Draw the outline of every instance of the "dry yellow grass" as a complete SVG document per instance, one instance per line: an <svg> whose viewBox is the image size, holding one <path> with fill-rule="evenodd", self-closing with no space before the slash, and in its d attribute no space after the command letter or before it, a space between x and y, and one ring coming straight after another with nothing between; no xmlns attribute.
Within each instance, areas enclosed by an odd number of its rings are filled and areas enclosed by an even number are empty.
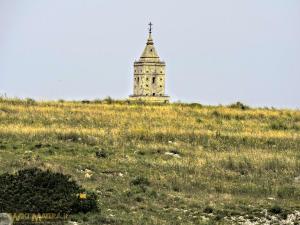
<svg viewBox="0 0 300 225"><path fill-rule="evenodd" d="M13 171L30 166L48 168L70 174L84 186L98 193L103 217L113 213L112 223L121 224L170 224L169 220L179 225L183 221L192 224L199 224L205 208L209 206L213 208L215 215L229 215L233 212L239 214L259 215L259 211L277 204L286 210L299 209L300 186L295 180L300 174L300 112L296 110L252 109L241 109L239 105L231 107L178 104L159 105L131 104L124 102L114 102L110 104L103 102L92 102L85 104L78 102L38 102L3 99L0 102L0 172ZM150 186L132 185L131 181L139 176L149 180ZM82 171L87 168L93 171L91 178L87 179ZM104 152L103 158L97 157L95 152Z"/></svg>

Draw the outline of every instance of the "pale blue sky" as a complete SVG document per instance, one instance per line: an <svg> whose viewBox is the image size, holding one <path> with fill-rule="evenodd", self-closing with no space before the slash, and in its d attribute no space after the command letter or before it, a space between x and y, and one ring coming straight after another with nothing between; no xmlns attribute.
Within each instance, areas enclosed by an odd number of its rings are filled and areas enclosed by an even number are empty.
<svg viewBox="0 0 300 225"><path fill-rule="evenodd" d="M0 93L23 98L28 97L45 100L52 99L88 99L103 98L107 96L123 99L132 93L133 61L139 58L147 39L147 25L150 20L154 24L153 35L155 46L161 58L167 63L167 85L166 90L172 101L197 102L216 105L241 101L252 106L267 106L300 108L300 0L188 0L184 1L168 0L57 0L0 0Z"/></svg>

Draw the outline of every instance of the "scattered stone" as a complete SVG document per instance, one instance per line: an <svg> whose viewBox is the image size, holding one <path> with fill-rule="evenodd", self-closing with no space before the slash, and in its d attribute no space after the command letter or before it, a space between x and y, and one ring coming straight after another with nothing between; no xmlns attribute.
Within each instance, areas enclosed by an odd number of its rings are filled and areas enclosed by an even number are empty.
<svg viewBox="0 0 300 225"><path fill-rule="evenodd" d="M165 152L165 156L166 155L172 156L177 158L181 158L181 156L179 154L171 152Z"/></svg>
<svg viewBox="0 0 300 225"><path fill-rule="evenodd" d="M210 219L204 216L202 216L200 217L202 221L206 221Z"/></svg>
<svg viewBox="0 0 300 225"><path fill-rule="evenodd" d="M297 224L300 220L300 211L295 211L292 213L287 215L285 220L282 218L280 214L275 214L273 215L268 213L268 212L265 208L262 212L261 218L257 217L251 218L253 219L245 218L248 216L233 216L226 218L227 217L222 218L229 223L227 224L232 224L232 221L234 224L251 225L266 224L271 225L275 224L284 225L288 225Z"/></svg>
<svg viewBox="0 0 300 225"><path fill-rule="evenodd" d="M90 179L93 175L93 171L88 169L85 169L84 173L85 171L85 178Z"/></svg>
<svg viewBox="0 0 300 225"><path fill-rule="evenodd" d="M296 176L298 177L294 177L296 178L294 179L296 183L300 183L300 176Z"/></svg>
<svg viewBox="0 0 300 225"><path fill-rule="evenodd" d="M12 225L13 223L13 221L10 215L6 213L0 213L0 225Z"/></svg>
<svg viewBox="0 0 300 225"><path fill-rule="evenodd" d="M92 173L92 170L88 169L85 169L85 173Z"/></svg>
<svg viewBox="0 0 300 225"><path fill-rule="evenodd" d="M69 221L68 224L73 225L79 225L79 223L74 221Z"/></svg>
<svg viewBox="0 0 300 225"><path fill-rule="evenodd" d="M85 175L85 179L86 178L90 179L91 178L93 174L86 173Z"/></svg>

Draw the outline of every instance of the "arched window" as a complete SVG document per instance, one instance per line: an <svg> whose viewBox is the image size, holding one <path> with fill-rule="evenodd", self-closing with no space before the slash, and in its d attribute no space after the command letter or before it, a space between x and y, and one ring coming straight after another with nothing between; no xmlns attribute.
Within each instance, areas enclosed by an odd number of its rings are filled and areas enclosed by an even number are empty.
<svg viewBox="0 0 300 225"><path fill-rule="evenodd" d="M153 93L153 96L155 96L155 93Z"/></svg>
<svg viewBox="0 0 300 225"><path fill-rule="evenodd" d="M152 82L154 85L155 81L155 77L152 78Z"/></svg>

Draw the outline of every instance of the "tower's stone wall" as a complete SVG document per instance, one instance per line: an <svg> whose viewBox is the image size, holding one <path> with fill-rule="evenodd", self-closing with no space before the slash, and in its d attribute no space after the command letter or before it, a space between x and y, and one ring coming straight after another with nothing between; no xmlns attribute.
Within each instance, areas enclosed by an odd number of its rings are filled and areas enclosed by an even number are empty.
<svg viewBox="0 0 300 225"><path fill-rule="evenodd" d="M165 94L165 65L163 62L153 63L143 63L138 62L134 63L134 95L153 96L164 96Z"/></svg>
<svg viewBox="0 0 300 225"><path fill-rule="evenodd" d="M165 63L159 59L159 57L154 47L152 37L150 32L149 35L146 46L141 57L140 57L139 61L134 62L134 78L133 95L129 96L131 100L137 100L161 102L168 102L169 97L165 95L165 80L166 75L165 68Z"/></svg>

